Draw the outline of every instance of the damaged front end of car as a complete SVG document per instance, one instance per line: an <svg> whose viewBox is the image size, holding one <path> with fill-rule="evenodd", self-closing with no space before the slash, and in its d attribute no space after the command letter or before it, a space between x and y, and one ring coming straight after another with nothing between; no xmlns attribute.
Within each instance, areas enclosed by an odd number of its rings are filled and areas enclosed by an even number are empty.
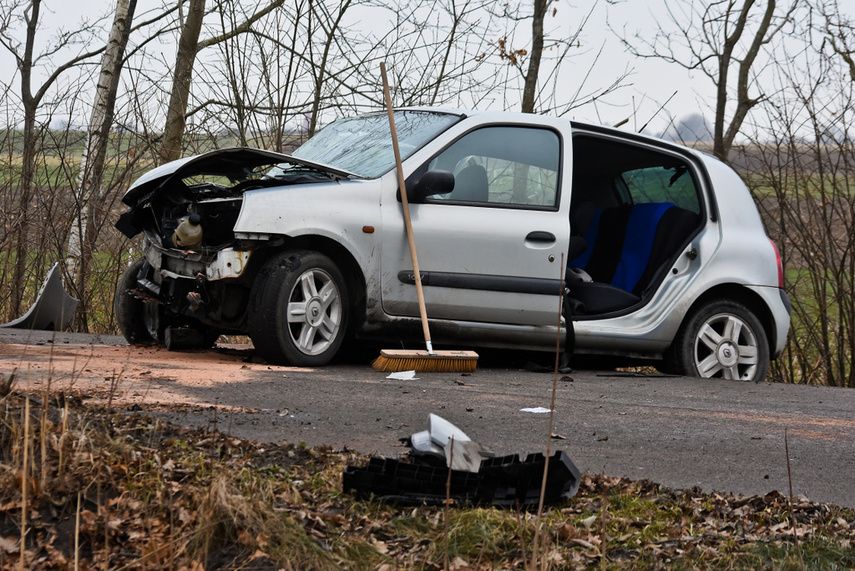
<svg viewBox="0 0 855 571"><path fill-rule="evenodd" d="M145 174L130 187L122 201L130 208L120 216L115 227L130 239L144 233L143 257L131 265L117 287L115 306L119 328L130 343L160 342L171 348L210 346L222 333L242 333L246 331L247 307L254 269L259 252L276 244L269 235L236 238L234 227L240 213L245 192L258 189L325 182L348 176L343 173L275 152L246 148L230 148L170 162Z"/></svg>

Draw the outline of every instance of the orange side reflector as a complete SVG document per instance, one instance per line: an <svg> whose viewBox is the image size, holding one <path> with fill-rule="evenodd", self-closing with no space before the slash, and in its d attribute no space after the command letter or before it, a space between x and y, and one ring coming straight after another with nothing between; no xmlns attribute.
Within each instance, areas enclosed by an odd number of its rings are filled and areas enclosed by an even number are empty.
<svg viewBox="0 0 855 571"><path fill-rule="evenodd" d="M375 232L375 228L372 226L363 226L362 231L367 234L371 234Z"/></svg>

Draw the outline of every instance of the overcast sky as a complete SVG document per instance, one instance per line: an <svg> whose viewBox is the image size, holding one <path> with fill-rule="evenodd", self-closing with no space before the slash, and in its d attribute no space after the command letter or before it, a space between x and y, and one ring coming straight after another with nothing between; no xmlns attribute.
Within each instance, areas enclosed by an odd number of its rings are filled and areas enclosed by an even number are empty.
<svg viewBox="0 0 855 571"><path fill-rule="evenodd" d="M709 108L713 87L707 78L698 73L693 74L678 66L655 60L636 58L626 51L608 27L607 18L616 29L625 26L628 32L639 30L652 34L658 18L662 18L663 0L628 0L610 4L600 0L582 33L580 53L562 67L560 81L571 90L578 84L579 78L588 73L596 53L603 51L588 81L589 89L608 84L627 69L633 70L625 87L598 105L588 105L573 112L572 118L596 123L613 124L628 118L627 128L637 130L655 116L646 132L659 133L671 117L682 118L698 112L710 117ZM94 17L109 10L109 3L102 0L43 0L43 22L46 32L60 26L69 27L80 21L84 15ZM546 29L556 36L570 33L590 9L591 2L583 0L560 0L555 4L556 15L547 19ZM15 71L13 59L5 52L0 57L0 73L8 79ZM137 15L162 4L164 0L138 0ZM174 58L175 42L161 44L164 60ZM846 12L855 16L855 0L842 0ZM670 98L665 110L657 113L658 108ZM391 23L375 22L371 26L382 27ZM524 21L521 26L530 27L529 21Z"/></svg>

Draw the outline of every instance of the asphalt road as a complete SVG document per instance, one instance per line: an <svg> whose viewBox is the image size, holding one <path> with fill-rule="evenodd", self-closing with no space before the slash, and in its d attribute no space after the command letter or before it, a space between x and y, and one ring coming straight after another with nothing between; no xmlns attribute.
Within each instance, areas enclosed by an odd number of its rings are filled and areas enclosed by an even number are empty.
<svg viewBox="0 0 855 571"><path fill-rule="evenodd" d="M811 499L855 508L855 390L661 376L633 376L601 371L578 371L558 376L553 433L567 439L551 439L552 451L563 448L582 471L654 481L668 486L761 495L773 490L789 493L784 439L787 432L794 493ZM185 407L163 407L143 398L142 377L128 379L140 407L188 426L211 426L235 436L265 442L303 442L390 456L405 452L398 439L426 428L429 412L441 415L497 454L528 453L546 450L549 415L520 411L529 407L550 407L553 374L528 372L503 361L485 361L473 375L449 373L419 374L417 380L391 381L365 364L338 365L317 369L241 365L253 361L250 351L222 350L193 355L195 372L208 360L220 363L212 383L183 383L180 367L158 363L157 352L149 357L157 373L144 378L168 404L193 403ZM96 354L99 346L122 344L117 338L74 336L54 339L54 344ZM0 329L0 355L14 343L22 343L21 338ZM222 374L222 370L245 369L240 377Z"/></svg>

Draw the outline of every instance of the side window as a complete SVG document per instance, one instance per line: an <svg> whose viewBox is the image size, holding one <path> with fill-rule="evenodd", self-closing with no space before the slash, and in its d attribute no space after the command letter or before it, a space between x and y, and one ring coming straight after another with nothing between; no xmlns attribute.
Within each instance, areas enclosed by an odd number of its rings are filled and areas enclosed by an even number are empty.
<svg viewBox="0 0 855 571"><path fill-rule="evenodd" d="M698 193L691 175L685 165L657 166L630 170L623 172L620 176L628 190L633 204L654 203L672 203L682 208L698 214L700 210L698 199Z"/></svg>
<svg viewBox="0 0 855 571"><path fill-rule="evenodd" d="M424 170L437 169L451 171L455 177L455 187L452 193L430 198L431 202L455 201L515 206L555 207L557 201L559 178L560 139L556 133L548 129L505 126L481 128L462 137L431 160Z"/></svg>

